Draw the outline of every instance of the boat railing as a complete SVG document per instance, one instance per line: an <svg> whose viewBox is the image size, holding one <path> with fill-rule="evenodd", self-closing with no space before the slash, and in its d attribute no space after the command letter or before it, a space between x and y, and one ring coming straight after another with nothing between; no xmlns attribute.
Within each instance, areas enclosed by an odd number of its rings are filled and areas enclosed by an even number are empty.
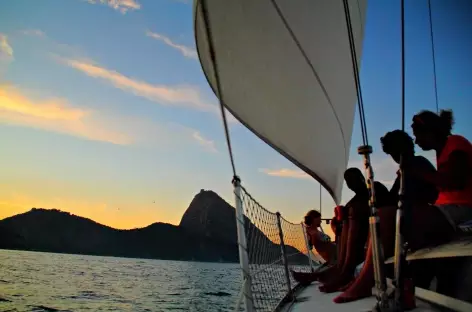
<svg viewBox="0 0 472 312"><path fill-rule="evenodd" d="M283 305L294 301L294 291L298 286L289 270L305 272L312 271L321 264L317 261L317 256L310 252L303 224L292 223L283 218L280 214L269 211L260 204L240 185L236 185L235 190L239 251L240 262L243 273L243 282L236 306L236 311L243 309L248 312L259 311L276 311Z"/></svg>

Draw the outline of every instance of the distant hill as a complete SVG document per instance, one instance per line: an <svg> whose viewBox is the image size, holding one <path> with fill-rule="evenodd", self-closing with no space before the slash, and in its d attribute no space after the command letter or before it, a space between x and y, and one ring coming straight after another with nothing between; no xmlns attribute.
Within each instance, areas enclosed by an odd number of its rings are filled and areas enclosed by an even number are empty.
<svg viewBox="0 0 472 312"><path fill-rule="evenodd" d="M238 262L238 254L235 215L235 209L227 203L214 192L202 190L192 201L189 207L183 216L179 226L162 223L155 223L143 228L130 230L119 230L97 223L92 220L55 209L34 208L28 212L0 220L0 248L52 252L110 256L180 260ZM246 219L248 228L253 229L256 234L252 235L258 246L278 252L269 254L278 254L280 246L272 243L256 228ZM291 260L296 262L301 261L306 264L306 258L302 256ZM297 252L293 247L287 247L289 253ZM276 260L267 256L267 263ZM251 248L254 242L249 242Z"/></svg>

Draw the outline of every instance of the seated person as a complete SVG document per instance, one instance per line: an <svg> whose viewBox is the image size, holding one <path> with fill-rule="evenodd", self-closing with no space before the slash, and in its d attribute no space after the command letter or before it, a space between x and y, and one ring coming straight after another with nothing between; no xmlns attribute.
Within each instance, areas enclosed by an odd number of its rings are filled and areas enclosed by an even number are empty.
<svg viewBox="0 0 472 312"><path fill-rule="evenodd" d="M315 210L311 210L304 216L304 223L306 227L306 232L310 250L314 247L319 255L326 261L326 266L334 264L336 260L337 252L336 244L333 243L328 235L318 229L321 227L321 213ZM295 280L296 280L300 283L305 285L309 284L315 280L316 273L296 272L292 270L292 274Z"/></svg>
<svg viewBox="0 0 472 312"><path fill-rule="evenodd" d="M359 264L364 260L365 254L365 243L366 245L369 229L369 220L370 212L369 201L370 195L366 185L366 181L361 171L357 168L350 168L345 171L344 178L347 185L355 194L351 200L340 210L344 220L339 243L338 260L336 265L330 270L325 271L322 276L319 276L319 280L324 283L319 289L326 292L334 292L351 281L356 267ZM375 181L374 186L378 205L384 205L391 204L391 199L388 191L382 183Z"/></svg>
<svg viewBox="0 0 472 312"><path fill-rule="evenodd" d="M406 210L410 212L409 218L415 229L414 235L409 235L408 239L409 245L413 250L424 247L429 244L438 244L451 240L454 234L453 229L439 209L429 204L434 202L437 194L432 184L416 178L410 171L405 169L405 198L410 208ZM381 139L384 151L388 154L398 163L402 154L408 169L416 166L425 172L435 172L434 167L424 158L414 155L414 146L410 137L402 131L392 131ZM337 303L348 302L370 296L374 285L374 275L372 255L372 246L370 241L364 265L360 274L351 285L347 286L344 293L333 299ZM380 236L385 259L393 256L394 251L396 220L396 206L390 205L383 207L379 205L378 213L380 218ZM405 295L408 301L406 309L414 307L414 297ZM397 194L399 187L399 175L395 182L391 192ZM414 289L413 285L406 285L405 289L409 291ZM405 228L411 228L408 224Z"/></svg>
<svg viewBox="0 0 472 312"><path fill-rule="evenodd" d="M452 111L448 111L442 110L439 115L430 111L424 111L414 116L412 125L413 133L416 139L416 144L426 151L434 150L436 154L438 172L429 172L420 168L411 167L412 174L425 181L433 184L439 189L439 196L435 204L443 211L453 226L472 220L472 144L465 138L459 135L451 134L452 127L454 122L453 118Z"/></svg>
<svg viewBox="0 0 472 312"><path fill-rule="evenodd" d="M413 140L406 132L399 130L395 130L387 133L381 140L384 153L391 156L394 161L399 165L401 156L403 153L403 164L408 166L417 168L429 172L435 172L436 170L429 160L422 156L415 155L414 144ZM411 176L411 179L407 179L404 183L412 183L409 185L405 185L405 187L408 191L405 192L405 201L412 202L417 202L423 204L434 204L438 196L438 192L435 186L431 183L420 181ZM394 200L394 203L398 203L399 199L400 183L400 175L398 175L390 191L391 196Z"/></svg>
<svg viewBox="0 0 472 312"><path fill-rule="evenodd" d="M414 141L406 132L399 130L395 130L386 134L381 140L384 153L391 156L396 163L400 164L401 155L403 155L403 165L417 168L429 172L435 172L436 170L429 160L424 157L419 155L415 155ZM413 176L406 180L404 199L407 206L405 210L404 220L406 230L411 229L411 225L407 224L411 219L411 211L408 207L419 205L423 205L434 204L438 197L438 192L434 184L416 179ZM435 275L436 266L440 264L434 258L411 262L408 267L409 267L415 286L428 289L430 284ZM395 199L395 203L399 203L400 181L399 171L397 171L397 177L390 191L391 196ZM404 233L406 237L409 233Z"/></svg>
<svg viewBox="0 0 472 312"><path fill-rule="evenodd" d="M331 238L326 234L319 230L321 226L321 213L315 210L310 210L304 218L304 222L306 226L307 237L308 239L309 245L314 247L318 253L326 262L331 264L335 262L336 252L336 248L335 244L331 242Z"/></svg>

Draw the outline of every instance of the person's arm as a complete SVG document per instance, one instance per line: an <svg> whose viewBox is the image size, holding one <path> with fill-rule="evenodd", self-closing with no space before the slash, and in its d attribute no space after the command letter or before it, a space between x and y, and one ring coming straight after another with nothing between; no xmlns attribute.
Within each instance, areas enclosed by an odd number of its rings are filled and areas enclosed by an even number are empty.
<svg viewBox="0 0 472 312"><path fill-rule="evenodd" d="M308 228L305 228L306 232L307 239L309 248L311 250L313 248L313 244L310 233L309 234Z"/></svg>
<svg viewBox="0 0 472 312"><path fill-rule="evenodd" d="M398 175L397 177L394 182L394 183L389 192L391 197L394 202L398 202L400 187L400 179Z"/></svg>
<svg viewBox="0 0 472 312"><path fill-rule="evenodd" d="M388 190L385 186L385 185L378 181L374 181L374 189L376 198L376 202L377 206L382 207L380 206L391 204L392 199Z"/></svg>
<svg viewBox="0 0 472 312"><path fill-rule="evenodd" d="M448 189L461 189L465 187L470 173L470 165L468 161L468 155L463 151L458 150L451 153L447 161L442 165L447 167L449 170L439 171L433 171L422 168L412 168L410 172L415 175L436 186L436 187Z"/></svg>
<svg viewBox="0 0 472 312"><path fill-rule="evenodd" d="M336 216L334 216L331 221L330 224L331 229L334 234L337 235L336 233L337 231L338 220L337 220Z"/></svg>

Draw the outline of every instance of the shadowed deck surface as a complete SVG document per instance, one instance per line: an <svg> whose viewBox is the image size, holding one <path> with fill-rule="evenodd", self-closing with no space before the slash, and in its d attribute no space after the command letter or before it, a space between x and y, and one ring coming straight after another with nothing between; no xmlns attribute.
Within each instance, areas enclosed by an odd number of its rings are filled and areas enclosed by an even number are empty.
<svg viewBox="0 0 472 312"><path fill-rule="evenodd" d="M318 289L319 283L315 283L302 290L297 296L297 302L290 307L289 307L284 311L297 312L311 312L315 311L336 312L358 312L371 311L376 302L376 298L374 296L349 303L340 304L336 304L331 300L341 293L340 292L332 293L331 294L321 293ZM440 310L425 302L417 300L418 309L417 307L413 312L440 311Z"/></svg>

